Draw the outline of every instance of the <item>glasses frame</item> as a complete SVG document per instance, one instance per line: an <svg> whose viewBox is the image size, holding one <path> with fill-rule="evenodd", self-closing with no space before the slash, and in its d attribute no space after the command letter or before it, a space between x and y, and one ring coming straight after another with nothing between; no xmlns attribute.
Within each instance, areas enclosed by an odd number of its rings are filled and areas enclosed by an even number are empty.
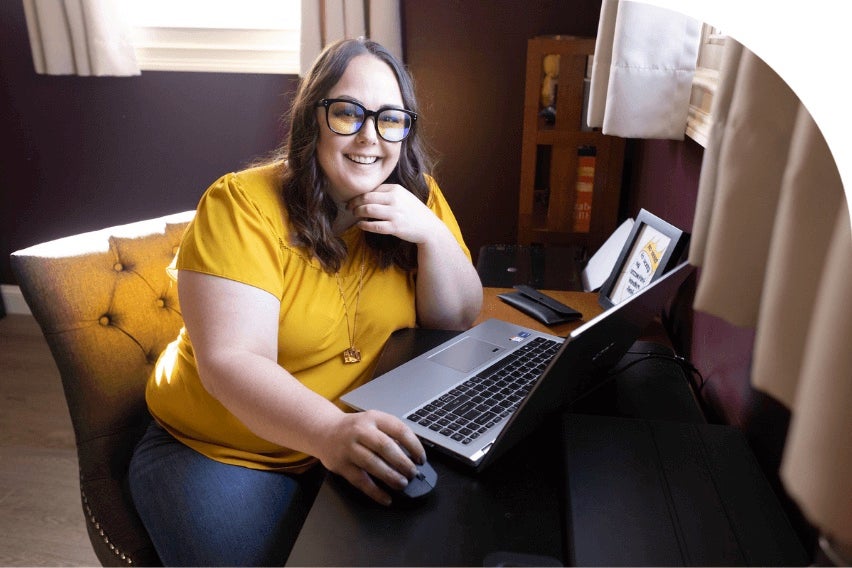
<svg viewBox="0 0 852 568"><path fill-rule="evenodd" d="M363 128L366 123L368 118L373 117L373 122L376 133L381 139L391 143L401 142L407 138L414 129L418 116L416 112L406 109L390 106L383 106L374 111L369 110L361 104L350 99L340 98L326 98L320 100L315 106L325 108L326 124L331 131L338 135L345 136L349 136L357 134ZM354 131L350 133L342 133L335 130L332 126L329 117L329 109L332 103L342 102L359 107L364 113L364 119L360 126ZM380 113L390 110L403 113L411 117L411 125L404 137L398 140L390 140L384 137L379 130L377 119Z"/></svg>

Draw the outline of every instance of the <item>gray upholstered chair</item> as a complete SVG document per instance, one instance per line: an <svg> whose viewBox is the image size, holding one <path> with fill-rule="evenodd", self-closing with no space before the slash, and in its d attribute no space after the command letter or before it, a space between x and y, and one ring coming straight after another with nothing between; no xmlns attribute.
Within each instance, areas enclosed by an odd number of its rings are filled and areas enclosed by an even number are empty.
<svg viewBox="0 0 852 568"><path fill-rule="evenodd" d="M12 253L12 268L25 299L42 330L59 369L75 435L79 462L81 497L89 536L97 557L103 565L158 565L159 559L135 511L127 489L126 476L132 450L151 420L144 399L145 383L161 350L175 337L182 325L176 290L166 272L193 212L189 211L165 217L118 226L43 243Z"/></svg>

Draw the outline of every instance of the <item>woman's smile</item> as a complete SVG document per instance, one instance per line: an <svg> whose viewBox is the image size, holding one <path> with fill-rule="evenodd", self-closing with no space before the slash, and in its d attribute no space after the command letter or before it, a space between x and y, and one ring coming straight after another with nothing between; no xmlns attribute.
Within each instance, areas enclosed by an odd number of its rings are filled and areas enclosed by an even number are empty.
<svg viewBox="0 0 852 568"><path fill-rule="evenodd" d="M379 158L376 156L371 156L351 154L345 154L346 158L356 163L365 165L369 165L373 164L378 161Z"/></svg>

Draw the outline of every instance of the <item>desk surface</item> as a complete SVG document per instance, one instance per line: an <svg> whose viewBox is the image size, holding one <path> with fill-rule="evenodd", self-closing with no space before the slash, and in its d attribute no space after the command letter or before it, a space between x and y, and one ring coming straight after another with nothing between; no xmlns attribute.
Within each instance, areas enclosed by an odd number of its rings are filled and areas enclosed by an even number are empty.
<svg viewBox="0 0 852 568"><path fill-rule="evenodd" d="M547 326L507 304L498 298L498 294L514 291L510 288L497 288L485 287L484 291L483 306L479 316L475 322L477 324L490 318L497 318L540 331L560 336L565 336L583 323L592 319L603 311L597 300L598 295L594 293L571 291L544 291L549 295L580 312L583 316L581 320L551 326Z"/></svg>
<svg viewBox="0 0 852 568"><path fill-rule="evenodd" d="M428 458L439 474L438 485L427 501L413 508L382 507L371 502L335 474L327 476L288 560L288 565L300 566L319 565L558 565L568 557L563 526L563 465L559 449L562 433L558 416L501 458L491 468L476 473L433 451ZM583 412L612 412L622 415L663 413L684 420L702 420L684 375L672 365L663 373L648 373L644 365L660 365L658 360L634 365L582 403ZM547 327L502 302L496 295L506 289L486 288L484 306L477 323L493 317L563 336L601 311L595 294L565 291L550 294L583 314L583 321ZM418 352L446 339L449 332L424 332L418 336L426 341L411 349ZM648 375L660 375L656 381L647 380ZM665 349L657 345L646 349Z"/></svg>

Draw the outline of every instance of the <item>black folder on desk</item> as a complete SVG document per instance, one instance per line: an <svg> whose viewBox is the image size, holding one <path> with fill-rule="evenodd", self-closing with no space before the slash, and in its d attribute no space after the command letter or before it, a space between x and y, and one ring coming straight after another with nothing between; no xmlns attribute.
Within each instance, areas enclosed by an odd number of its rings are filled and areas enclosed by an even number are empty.
<svg viewBox="0 0 852 568"><path fill-rule="evenodd" d="M758 465L742 433L732 426L568 414L563 417L566 476L566 533L572 566L804 566L809 561L779 502Z"/></svg>

